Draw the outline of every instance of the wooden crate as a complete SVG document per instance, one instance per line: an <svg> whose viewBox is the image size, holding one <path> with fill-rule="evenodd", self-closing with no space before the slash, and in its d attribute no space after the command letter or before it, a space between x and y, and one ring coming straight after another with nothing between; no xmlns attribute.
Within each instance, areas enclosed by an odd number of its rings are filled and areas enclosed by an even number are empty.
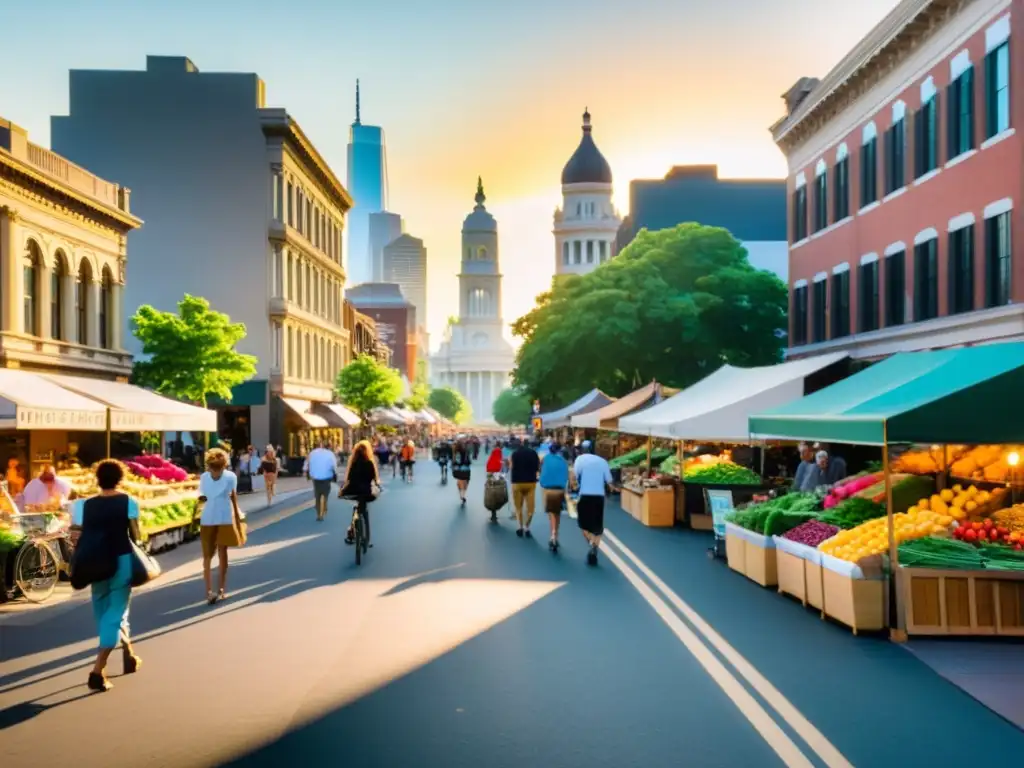
<svg viewBox="0 0 1024 768"><path fill-rule="evenodd" d="M806 604L816 609L824 611L824 604L823 569L821 565L804 559L805 580L806 590Z"/></svg>
<svg viewBox="0 0 1024 768"><path fill-rule="evenodd" d="M675 492L671 486L664 486L657 488L647 489L642 501L640 521L645 525L651 527L673 527L675 522Z"/></svg>
<svg viewBox="0 0 1024 768"><path fill-rule="evenodd" d="M627 487L623 487L621 491L620 502L622 509L636 519L640 518L642 507L643 495L634 491Z"/></svg>
<svg viewBox="0 0 1024 768"><path fill-rule="evenodd" d="M748 578L764 587L776 586L778 582L776 548L761 546L749 540L744 540L745 551L744 556L744 573Z"/></svg>
<svg viewBox="0 0 1024 768"><path fill-rule="evenodd" d="M858 579L823 567L822 572L824 614L850 627L856 635L861 630L871 631L883 629L887 623L885 619L885 581L878 579Z"/></svg>
<svg viewBox="0 0 1024 768"><path fill-rule="evenodd" d="M726 556L729 567L741 574L746 575L746 544L745 540L735 535L731 535L727 529L725 537Z"/></svg>
<svg viewBox="0 0 1024 768"><path fill-rule="evenodd" d="M776 549L776 560L778 587L778 591L783 594L788 594L798 599L806 606L807 602L807 594L806 573L804 565L806 560L783 550Z"/></svg>
<svg viewBox="0 0 1024 768"><path fill-rule="evenodd" d="M695 530L708 531L713 531L713 519L712 515L700 513L702 514L693 514L689 515L690 527Z"/></svg>
<svg viewBox="0 0 1024 768"><path fill-rule="evenodd" d="M908 634L919 635L1008 636L1024 636L1024 573L1016 571L976 570L950 570L900 567L900 574L904 610Z"/></svg>

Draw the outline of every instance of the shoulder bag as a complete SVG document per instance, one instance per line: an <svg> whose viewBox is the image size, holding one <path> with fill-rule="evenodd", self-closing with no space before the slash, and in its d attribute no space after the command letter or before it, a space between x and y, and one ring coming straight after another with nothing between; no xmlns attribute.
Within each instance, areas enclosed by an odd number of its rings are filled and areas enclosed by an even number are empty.
<svg viewBox="0 0 1024 768"><path fill-rule="evenodd" d="M233 510L233 521L231 525L231 536L227 546L230 547L241 547L245 545L247 540L247 528L246 517L239 507L236 496L232 495L231 501Z"/></svg>
<svg viewBox="0 0 1024 768"><path fill-rule="evenodd" d="M131 584L132 588L143 586L158 577L161 573L161 568L155 559L143 550L138 543L132 541L131 550L132 563L131 574Z"/></svg>

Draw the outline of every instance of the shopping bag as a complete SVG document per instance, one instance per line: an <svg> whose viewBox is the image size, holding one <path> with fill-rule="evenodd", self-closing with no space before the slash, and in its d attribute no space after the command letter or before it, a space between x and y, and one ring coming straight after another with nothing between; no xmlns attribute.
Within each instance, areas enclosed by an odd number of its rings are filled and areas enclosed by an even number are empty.
<svg viewBox="0 0 1024 768"><path fill-rule="evenodd" d="M570 518L575 519L578 517L577 508L578 497L570 496L566 496L566 506L567 512Z"/></svg>
<svg viewBox="0 0 1024 768"><path fill-rule="evenodd" d="M130 554L132 558L131 579L131 587L139 587L149 582L158 577L161 573L161 568L155 559L141 548L137 543L132 542L132 550Z"/></svg>
<svg viewBox="0 0 1024 768"><path fill-rule="evenodd" d="M492 512L496 512L508 503L509 497L507 484L502 476L493 476L488 478L485 484L484 495L484 505L486 509Z"/></svg>

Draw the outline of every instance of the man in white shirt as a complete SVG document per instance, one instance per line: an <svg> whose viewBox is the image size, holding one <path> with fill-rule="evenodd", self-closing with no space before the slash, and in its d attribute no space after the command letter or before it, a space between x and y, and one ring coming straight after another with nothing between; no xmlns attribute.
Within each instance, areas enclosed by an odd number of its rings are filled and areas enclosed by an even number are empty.
<svg viewBox="0 0 1024 768"><path fill-rule="evenodd" d="M307 478L313 481L316 516L317 521L323 521L325 517L332 483L336 478L336 458L332 451L325 447L322 441L309 454L305 462L304 471Z"/></svg>
<svg viewBox="0 0 1024 768"><path fill-rule="evenodd" d="M603 530L604 508L606 489L614 485L608 462L594 453L591 441L584 441L581 447L582 454L577 457L573 465L573 470L579 495L577 506L577 518L579 527L591 547L586 559L589 565L597 565L597 555Z"/></svg>
<svg viewBox="0 0 1024 768"><path fill-rule="evenodd" d="M42 469L39 475L27 484L22 495L24 505L39 505L60 506L70 497L72 489L71 483L65 479L57 476L53 465L47 464Z"/></svg>

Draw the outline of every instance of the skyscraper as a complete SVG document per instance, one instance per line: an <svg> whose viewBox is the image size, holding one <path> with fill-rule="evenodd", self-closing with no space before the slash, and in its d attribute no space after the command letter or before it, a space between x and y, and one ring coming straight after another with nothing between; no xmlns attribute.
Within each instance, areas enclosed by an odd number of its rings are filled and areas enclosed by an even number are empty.
<svg viewBox="0 0 1024 768"><path fill-rule="evenodd" d="M407 234L403 234L383 247L383 282L399 284L403 294L416 308L417 324L421 328L427 325L427 252L422 240Z"/></svg>
<svg viewBox="0 0 1024 768"><path fill-rule="evenodd" d="M369 232L369 214L384 211L387 203L387 178L384 133L381 127L361 124L361 116L359 80L356 82L356 108L355 119L350 128L350 137L348 147L347 187L355 202L354 208L348 214L349 241L347 271L349 286L374 280L374 274Z"/></svg>
<svg viewBox="0 0 1024 768"><path fill-rule="evenodd" d="M384 211L376 213L370 213L368 219L369 245L372 267L372 281L377 282L385 282L383 254L384 247L402 235L404 231L404 222L399 214Z"/></svg>

